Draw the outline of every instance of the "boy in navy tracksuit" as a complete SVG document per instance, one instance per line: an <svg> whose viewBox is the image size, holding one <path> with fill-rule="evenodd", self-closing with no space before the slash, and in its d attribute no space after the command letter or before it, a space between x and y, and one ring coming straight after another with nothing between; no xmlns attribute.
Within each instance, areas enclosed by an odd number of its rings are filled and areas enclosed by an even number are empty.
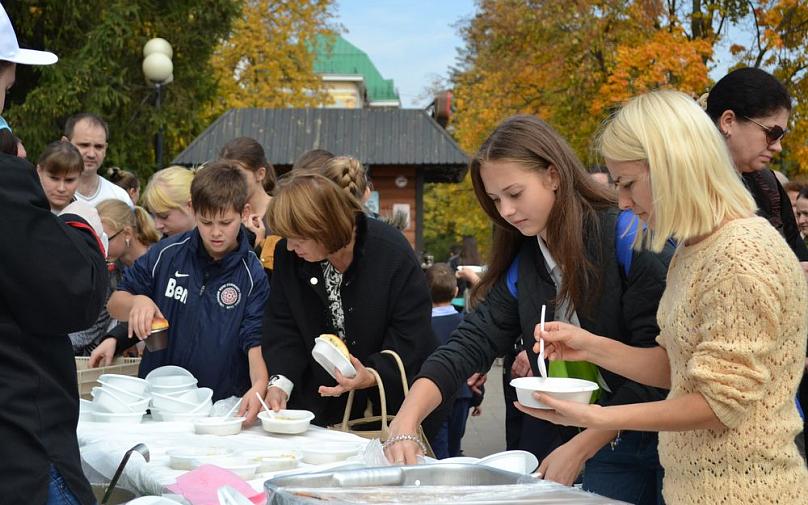
<svg viewBox="0 0 808 505"><path fill-rule="evenodd" d="M452 299L457 295L458 289L455 273L449 265L444 263L438 263L429 268L426 273L432 300L432 329L443 346L464 317L451 304ZM480 415L479 406L482 400L482 394L474 394L467 385L463 383L455 397L454 405L447 420L443 424L437 435L430 442L437 458L455 457L462 455L461 442L465 432L466 422L471 407L475 409L473 415Z"/></svg>
<svg viewBox="0 0 808 505"><path fill-rule="evenodd" d="M197 378L199 386L214 389L214 401L234 395L244 397L240 410L252 421L261 407L255 392L264 395L268 380L266 367L261 354L261 319L270 288L260 262L252 250L241 224L247 196L246 180L235 161L219 160L200 170L191 184L191 202L198 225L193 230L162 240L126 270L108 304L110 314L117 319L129 322L129 333L141 339L149 338L153 318L164 317L169 323L167 349L155 352L145 351L139 372L141 378L156 367L170 364L186 368ZM94 354L113 355L116 339L106 339Z"/></svg>

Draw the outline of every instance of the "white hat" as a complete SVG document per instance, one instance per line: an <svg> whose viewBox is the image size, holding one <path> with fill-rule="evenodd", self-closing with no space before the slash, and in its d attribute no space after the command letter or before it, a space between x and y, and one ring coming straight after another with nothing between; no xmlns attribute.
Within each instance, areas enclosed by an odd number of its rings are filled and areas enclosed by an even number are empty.
<svg viewBox="0 0 808 505"><path fill-rule="evenodd" d="M11 22L4 8L0 4L0 60L3 60L19 64L34 65L49 65L57 62L58 58L55 54L50 52L25 49L20 48Z"/></svg>

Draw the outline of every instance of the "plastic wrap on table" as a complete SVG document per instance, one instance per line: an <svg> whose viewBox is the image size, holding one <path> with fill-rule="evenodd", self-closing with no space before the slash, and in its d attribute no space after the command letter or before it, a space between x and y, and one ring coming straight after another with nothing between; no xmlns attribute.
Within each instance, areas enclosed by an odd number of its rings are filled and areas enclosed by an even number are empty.
<svg viewBox="0 0 808 505"><path fill-rule="evenodd" d="M438 464L406 467L382 467L279 477L265 482L270 505L311 505L325 503L343 505L378 504L471 504L475 505L556 504L602 505L623 503L577 489L523 475L477 465L455 464Z"/></svg>

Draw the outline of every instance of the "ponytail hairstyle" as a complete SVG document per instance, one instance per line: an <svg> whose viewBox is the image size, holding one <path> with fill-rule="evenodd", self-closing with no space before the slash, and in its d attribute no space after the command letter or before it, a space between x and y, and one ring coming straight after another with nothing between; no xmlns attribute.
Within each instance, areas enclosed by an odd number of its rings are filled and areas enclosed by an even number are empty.
<svg viewBox="0 0 808 505"><path fill-rule="evenodd" d="M140 182L137 176L131 172L117 167L110 167L107 172L109 181L129 192L132 190L140 190Z"/></svg>
<svg viewBox="0 0 808 505"><path fill-rule="evenodd" d="M136 240L144 245L149 246L159 241L161 237L155 226L154 222L151 216L143 207L135 206L133 210L125 202L115 199L108 199L99 203L96 208L103 223L107 224L114 233L118 233L128 227L130 228Z"/></svg>

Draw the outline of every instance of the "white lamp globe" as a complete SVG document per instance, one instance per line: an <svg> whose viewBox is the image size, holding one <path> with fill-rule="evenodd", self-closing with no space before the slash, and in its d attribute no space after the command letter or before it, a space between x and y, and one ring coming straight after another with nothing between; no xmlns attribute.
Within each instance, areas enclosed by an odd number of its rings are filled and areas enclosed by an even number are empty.
<svg viewBox="0 0 808 505"><path fill-rule="evenodd" d="M142 67L143 72L147 80L156 83L163 83L169 79L173 74L173 64L171 59L163 53L152 53L143 60Z"/></svg>
<svg viewBox="0 0 808 505"><path fill-rule="evenodd" d="M160 53L166 55L170 60L173 56L173 52L171 44L166 40L162 38L153 38L148 41L144 46L143 51L143 55L145 59L147 57L151 54L156 53Z"/></svg>

